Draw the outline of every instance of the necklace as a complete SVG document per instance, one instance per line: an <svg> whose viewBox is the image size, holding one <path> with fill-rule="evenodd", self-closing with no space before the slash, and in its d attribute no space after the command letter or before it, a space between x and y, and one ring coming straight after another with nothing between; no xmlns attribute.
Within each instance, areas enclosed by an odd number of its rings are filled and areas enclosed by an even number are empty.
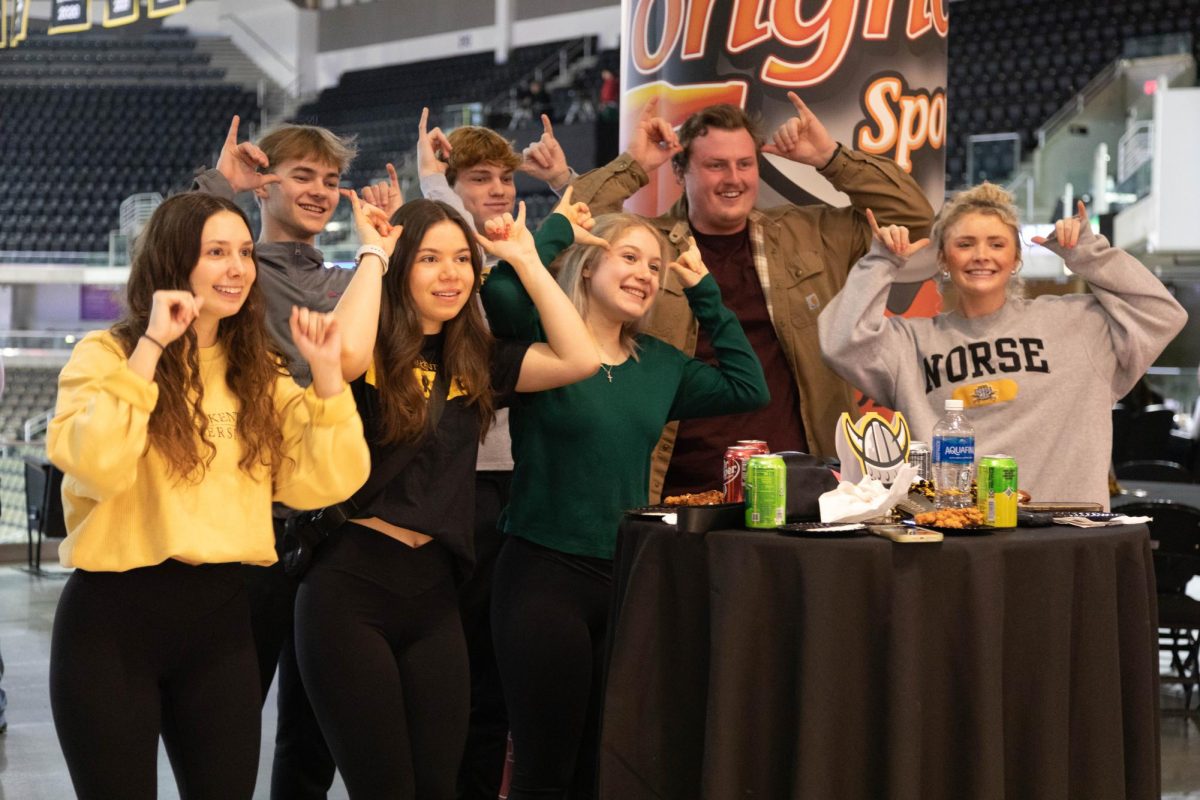
<svg viewBox="0 0 1200 800"><path fill-rule="evenodd" d="M610 365L602 363L600 365L604 371L607 377L608 382L612 383L613 378L612 376L612 372L614 365Z"/></svg>

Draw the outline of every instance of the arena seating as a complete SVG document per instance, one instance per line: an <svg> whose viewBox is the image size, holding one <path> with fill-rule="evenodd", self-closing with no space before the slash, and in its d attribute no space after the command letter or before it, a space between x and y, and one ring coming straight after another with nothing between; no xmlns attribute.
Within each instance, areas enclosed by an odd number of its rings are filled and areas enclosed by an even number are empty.
<svg viewBox="0 0 1200 800"><path fill-rule="evenodd" d="M415 146L417 123L422 106L431 105L436 109L456 104L487 103L501 96L528 76L540 64L551 58L570 41L561 41L513 49L506 65L496 65L492 53L481 53L344 73L337 86L325 90L314 103L303 106L293 121L322 125L342 134L357 134L361 153L345 179L350 185L361 186L382 174L386 163L397 159Z"/></svg>
<svg viewBox="0 0 1200 800"><path fill-rule="evenodd" d="M5 391L0 400L0 506L0 543L24 541L27 535L26 522L23 456L45 454L45 443L40 441L28 444L20 443L24 421L54 408L57 389L58 369L46 367L19 367L8 365L6 369Z"/></svg>
<svg viewBox="0 0 1200 800"><path fill-rule="evenodd" d="M196 40L166 28L134 37L99 31L60 37L32 36L18 48L0 50L0 220L0 251L107 251L109 231L117 227L119 201L136 192L156 191L164 193L187 182L197 167L211 162L233 113L252 121L257 115L257 97L238 86L222 83L223 73L207 65L207 55L195 52Z"/></svg>
<svg viewBox="0 0 1200 800"><path fill-rule="evenodd" d="M1024 153L1036 147L1036 130L1113 60L1121 56L1132 39L1167 34L1191 34L1196 56L1200 61L1200 17L1187 0L1106 0L1077 4L1053 4L1035 0L993 0L987 3L960 2L952 5L949 43L947 173L948 188L965 185L967 177L967 137L977 133L1018 132ZM998 161L988 164L994 175L1006 166Z"/></svg>

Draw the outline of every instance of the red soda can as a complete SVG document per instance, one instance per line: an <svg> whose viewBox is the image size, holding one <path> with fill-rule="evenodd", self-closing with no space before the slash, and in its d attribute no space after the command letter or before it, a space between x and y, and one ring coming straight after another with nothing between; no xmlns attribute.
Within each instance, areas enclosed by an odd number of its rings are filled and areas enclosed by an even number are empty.
<svg viewBox="0 0 1200 800"><path fill-rule="evenodd" d="M745 468L750 456L758 454L755 447L737 444L727 447L724 455L723 466L725 501L729 503L740 502L744 501L743 486Z"/></svg>
<svg viewBox="0 0 1200 800"><path fill-rule="evenodd" d="M753 448L757 454L770 454L770 450L766 441L764 440L738 440L735 446L748 447Z"/></svg>

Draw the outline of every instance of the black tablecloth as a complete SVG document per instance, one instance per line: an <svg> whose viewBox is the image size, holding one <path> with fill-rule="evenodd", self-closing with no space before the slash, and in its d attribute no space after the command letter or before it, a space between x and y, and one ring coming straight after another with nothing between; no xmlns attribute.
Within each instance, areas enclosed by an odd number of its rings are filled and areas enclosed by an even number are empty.
<svg viewBox="0 0 1200 800"><path fill-rule="evenodd" d="M613 639L601 749L602 798L880 800L933 800L1158 798L1160 779L1154 580L1146 527L1025 529L984 537L949 537L941 544L897 544L875 537L815 540L744 531L680 534L671 526L628 518L622 525L616 563Z"/></svg>

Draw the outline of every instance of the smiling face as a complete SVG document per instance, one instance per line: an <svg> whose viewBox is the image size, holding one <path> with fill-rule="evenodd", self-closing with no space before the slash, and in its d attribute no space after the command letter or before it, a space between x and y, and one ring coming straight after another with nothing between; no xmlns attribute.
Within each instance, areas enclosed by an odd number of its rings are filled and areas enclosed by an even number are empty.
<svg viewBox="0 0 1200 800"><path fill-rule="evenodd" d="M758 150L753 137L746 129L727 130L710 126L705 134L691 141L690 153L682 178L688 203L689 219L693 227L701 233L718 235L738 233L746 226L748 215L756 203L759 185Z"/></svg>
<svg viewBox="0 0 1200 800"><path fill-rule="evenodd" d="M282 179L279 183L268 185L256 193L261 200L263 216L263 239L269 241L294 241L312 244L315 238L327 225L338 204L340 175L337 167L311 158L296 158L285 160L271 170Z"/></svg>
<svg viewBox="0 0 1200 800"><path fill-rule="evenodd" d="M484 232L484 223L488 220L505 213L512 213L516 198L516 192L512 168L503 165L487 162L482 162L457 173L453 189L463 201L464 208L471 216L472 222L478 231Z"/></svg>
<svg viewBox="0 0 1200 800"><path fill-rule="evenodd" d="M609 250L602 255L593 266L583 270L583 278L587 281L588 315L601 314L613 322L623 324L641 319L649 309L659 289L661 273L666 267L658 238L644 226L638 225L630 228L616 238Z"/></svg>
<svg viewBox="0 0 1200 800"><path fill-rule="evenodd" d="M978 316L992 313L1002 307L1006 299L1008 284L1019 264L1019 253L1016 235L1012 227L993 214L975 212L966 214L948 228L945 234L940 255L952 282L960 297L960 310L967 316Z"/></svg>
<svg viewBox="0 0 1200 800"><path fill-rule="evenodd" d="M220 320L237 314L245 302L256 277L256 270L253 257L254 247L250 232L242 218L231 211L219 211L206 220L201 234L200 255L189 277L189 285L193 294L203 301L196 324L197 334L202 344L213 341Z"/></svg>
<svg viewBox="0 0 1200 800"><path fill-rule="evenodd" d="M461 227L453 222L444 219L429 228L417 249L409 272L408 283L410 294L424 334L435 334L441 331L444 323L456 317L470 299L476 280L471 258L471 250Z"/></svg>

